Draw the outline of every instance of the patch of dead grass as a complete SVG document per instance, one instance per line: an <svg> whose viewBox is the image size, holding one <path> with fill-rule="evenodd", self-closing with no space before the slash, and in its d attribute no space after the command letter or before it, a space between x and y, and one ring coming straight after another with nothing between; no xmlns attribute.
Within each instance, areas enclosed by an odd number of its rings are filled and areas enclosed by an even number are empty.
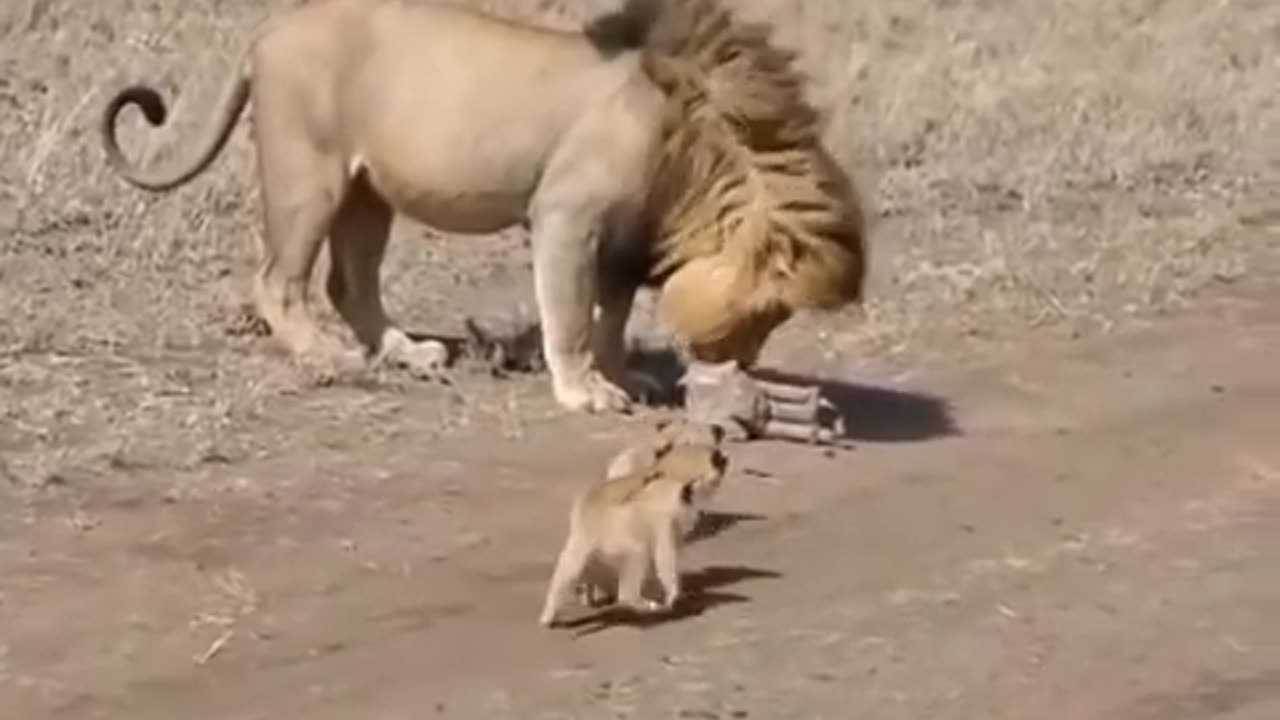
<svg viewBox="0 0 1280 720"><path fill-rule="evenodd" d="M1275 214L1280 192L1280 68L1271 52L1280 38L1280 6L1266 0L1144 0L992 3L987 0L750 1L740 3L745 16L776 21L778 41L798 49L817 103L827 111L827 140L860 180L875 215L871 299L865 309L799 320L777 342L822 343L840 352L895 352L976 335L1016 337L1040 327L1068 324L1083 332L1104 331L1132 317L1178 309L1209 285L1260 277L1280 266L1275 226L1250 220ZM0 413L10 428L0 442L18 453L11 466L37 475L47 463L189 465L201 457L232 457L256 451L236 433L267 418L293 389L281 359L255 340L236 337L259 225L252 152L241 123L226 153L204 178L167 196L150 196L128 187L106 171L93 127L105 96L127 78L155 81L175 99L175 126L167 133L128 132L132 151L156 160L194 130L253 27L293 3L210 0L187 2L24 0L0 14L0 328ZM384 276L391 308L415 328L451 330L481 297L527 302L528 266L519 238L393 242ZM473 4L566 26L612 4L603 0L492 0ZM482 404L438 402L444 390L430 393L442 428L472 422ZM166 394L167 373L184 362L197 369L182 394ZM333 399L348 424L379 421L346 399ZM535 412L504 388L499 405Z"/></svg>

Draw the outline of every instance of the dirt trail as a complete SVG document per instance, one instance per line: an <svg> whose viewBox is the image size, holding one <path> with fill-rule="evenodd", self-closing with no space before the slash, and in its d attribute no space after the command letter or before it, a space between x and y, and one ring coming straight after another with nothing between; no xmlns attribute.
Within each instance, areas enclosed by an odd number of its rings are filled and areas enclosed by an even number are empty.
<svg viewBox="0 0 1280 720"><path fill-rule="evenodd" d="M198 500L105 489L74 501L52 492L6 514L0 549L0 704L12 718L387 718L827 718L1256 719L1280 717L1280 452L1275 441L1280 425L1280 305L1274 294L1230 302L1123 336L1077 343L1055 342L961 372L902 374L896 396L864 389L853 427L866 430L850 452L763 443L740 448L722 502L722 532L691 546L686 568L692 595L681 618L650 626L585 624L573 630L545 631L534 621L569 495L585 471L595 473L629 426L596 418L563 418L529 426L521 439L458 438L430 444L403 438L362 446L336 468L303 452L223 467L225 492ZM312 482L268 483L315 473Z"/></svg>
<svg viewBox="0 0 1280 720"><path fill-rule="evenodd" d="M168 196L139 195L105 166L95 123L106 96L127 81L155 82L173 103L175 126L156 133L129 119L123 137L130 156L160 160L192 137L251 30L295 0L180 2L21 0L0 11L0 437L0 720L167 720L501 718L1272 720L1280 717L1280 374L1280 241L1280 165L1275 154L1280 3L1266 0L1089 3L739 0L742 17L776 24L778 44L796 50L832 150L859 182L876 217L866 311L793 319L772 338L765 356L776 366L864 384L832 388L851 415L852 451L757 443L735 451L719 534L689 548L687 615L664 624L546 631L535 622L571 495L643 421L562 416L550 401L545 377L461 377L448 389L389 373L348 387L302 388L274 342L255 336L245 308L261 221L247 121L205 178ZM456 332L464 315L498 318L533 302L527 235L517 229L486 238L445 237L405 221L388 251L383 278L388 308L413 331ZM462 0L468 4L568 28L618 0ZM1247 298L1208 298L1249 284L1274 286ZM1095 337L1173 311L1147 330Z"/></svg>

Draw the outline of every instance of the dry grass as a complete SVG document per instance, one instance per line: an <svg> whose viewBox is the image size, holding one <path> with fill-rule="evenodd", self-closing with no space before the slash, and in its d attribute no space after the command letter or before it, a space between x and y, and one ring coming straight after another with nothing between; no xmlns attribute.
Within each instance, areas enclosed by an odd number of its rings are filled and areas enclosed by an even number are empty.
<svg viewBox="0 0 1280 720"><path fill-rule="evenodd" d="M1089 1L895 0L742 2L745 15L777 20L779 41L799 49L818 103L829 111L828 139L862 183L877 214L870 304L866 311L800 321L780 336L812 345L816 328L830 351L872 353L950 343L972 332L1016 338L1037 325L1067 326L1083 333L1188 302L1207 285L1266 275L1280 256L1276 230L1280 192L1279 5L1269 0L1145 0ZM19 0L0 13L0 318L0 451L13 453L11 472L41 482L62 467L188 467L265 453L285 434L324 445L345 433L332 425L382 427L390 402L356 388L337 390L324 408L296 395L288 368L259 342L235 336L258 227L253 160L242 123L229 151L206 177L171 195L155 198L129 188L105 172L93 125L105 96L126 78L149 78L179 97L177 135L190 133L255 23L293 3ZM530 300L520 237L509 235L485 242L394 243L386 272L390 306L415 328L454 329L465 304ZM440 390L391 384L390 390L431 397L400 429L474 422L490 411ZM479 4L567 23L611 2L541 0L516 8L497 0ZM158 154L172 137L147 136L133 142L140 152ZM304 429L287 421L294 412L307 415Z"/></svg>

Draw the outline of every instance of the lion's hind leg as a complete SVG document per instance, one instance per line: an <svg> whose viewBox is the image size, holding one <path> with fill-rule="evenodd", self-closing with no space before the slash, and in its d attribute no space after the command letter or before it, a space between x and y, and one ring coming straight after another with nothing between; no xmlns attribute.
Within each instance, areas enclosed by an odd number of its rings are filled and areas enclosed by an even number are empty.
<svg viewBox="0 0 1280 720"><path fill-rule="evenodd" d="M334 221L330 235L331 266L327 287L331 302L350 327L365 350L374 360L404 367L418 377L432 377L443 371L448 359L448 349L438 341L415 342L391 322L382 303L380 280L380 267L389 239L393 216L393 209L370 185L362 175L353 180Z"/></svg>
<svg viewBox="0 0 1280 720"><path fill-rule="evenodd" d="M339 340L323 330L310 307L308 284L318 253L346 191L346 173L340 156L324 151L307 130L305 110L289 104L289 95L274 92L291 88L271 88L271 73L263 72L254 91L255 114L254 135L257 146L265 229L260 248L260 264L254 281L254 297L258 312L294 358L326 379L362 364L357 354L345 350Z"/></svg>

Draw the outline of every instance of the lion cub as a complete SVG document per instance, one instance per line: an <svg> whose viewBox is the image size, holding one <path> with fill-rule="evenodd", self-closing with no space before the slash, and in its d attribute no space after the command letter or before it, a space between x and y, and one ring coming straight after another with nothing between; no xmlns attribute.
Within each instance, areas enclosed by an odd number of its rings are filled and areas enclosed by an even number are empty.
<svg viewBox="0 0 1280 720"><path fill-rule="evenodd" d="M583 490L575 499L571 508L568 536L553 570L540 620L543 625L552 626L564 599L571 589L594 605L593 599L613 585L618 603L643 613L672 608L680 593L677 552L698 518L701 506L715 494L728 468L728 459L719 446L720 432L710 432L709 441L699 442L681 431L667 433L659 427L659 440L635 452L626 451L614 460L606 477ZM642 589L652 569L665 593L661 604L643 597ZM644 462L647 453L652 453L652 461Z"/></svg>
<svg viewBox="0 0 1280 720"><path fill-rule="evenodd" d="M655 423L653 435L644 441L632 445L617 454L611 461L605 473L606 480L616 479L654 465L662 454L677 445L706 445L719 448L725 437L725 430L720 424L708 424L678 420L661 419Z"/></svg>

